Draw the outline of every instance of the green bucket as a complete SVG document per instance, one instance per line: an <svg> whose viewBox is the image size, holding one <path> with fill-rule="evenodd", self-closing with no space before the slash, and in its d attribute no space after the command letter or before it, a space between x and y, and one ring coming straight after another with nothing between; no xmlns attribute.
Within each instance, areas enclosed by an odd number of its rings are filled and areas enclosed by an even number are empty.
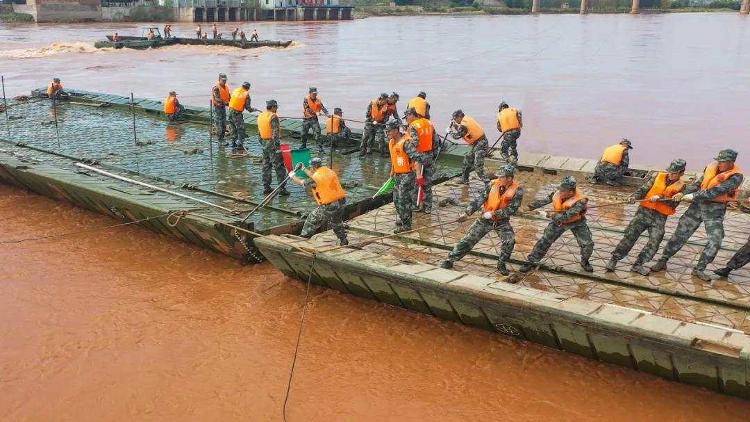
<svg viewBox="0 0 750 422"><path fill-rule="evenodd" d="M302 163L306 168L310 168L310 164L311 156L310 150L306 148L300 149L295 149L291 151L292 161L292 168L296 168L299 163ZM308 178L307 174L302 170L297 170L296 173L297 177L304 178Z"/></svg>

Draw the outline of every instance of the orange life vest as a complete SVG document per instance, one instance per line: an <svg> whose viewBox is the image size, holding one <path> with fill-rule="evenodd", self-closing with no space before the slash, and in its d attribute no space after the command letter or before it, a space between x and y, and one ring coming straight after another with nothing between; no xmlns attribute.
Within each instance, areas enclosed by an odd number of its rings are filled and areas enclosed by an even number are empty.
<svg viewBox="0 0 750 422"><path fill-rule="evenodd" d="M410 140L410 136L405 135L398 139L389 139L389 147L391 159L392 171L397 174L404 174L412 171L412 164L410 158L406 152L405 147L405 141Z"/></svg>
<svg viewBox="0 0 750 422"><path fill-rule="evenodd" d="M260 139L265 141L272 140L273 134L273 130L271 122L276 117L276 113L269 111L264 111L258 115L257 122Z"/></svg>
<svg viewBox="0 0 750 422"><path fill-rule="evenodd" d="M341 117L337 115L331 115L326 121L326 134L331 135L339 134L341 131Z"/></svg>
<svg viewBox="0 0 750 422"><path fill-rule="evenodd" d="M417 151L422 152L422 153L432 151L433 147L434 128L429 120L425 118L420 118L413 121L410 125L412 127L417 131L418 140Z"/></svg>
<svg viewBox="0 0 750 422"><path fill-rule="evenodd" d="M322 110L322 103L318 97L314 100L308 95L306 98L306 100L308 107L303 110L305 118L309 118L314 117ZM309 108L313 113L309 113L308 108Z"/></svg>
<svg viewBox="0 0 750 422"><path fill-rule="evenodd" d="M501 179L495 179L489 193L488 197L483 206L483 210L486 212L494 212L508 207L520 186L520 184L514 180L511 184L507 186L503 185ZM506 189L502 192L500 191L501 187ZM494 216L492 220L498 220Z"/></svg>
<svg viewBox="0 0 750 422"><path fill-rule="evenodd" d="M242 87L238 87L232 92L231 97L229 103L229 107L234 110L241 113L245 108L246 102L250 95L250 91L246 90Z"/></svg>
<svg viewBox="0 0 750 422"><path fill-rule="evenodd" d="M576 189L575 194L571 197L564 201L561 199L559 191L554 194L553 199L553 205L554 211L558 212L558 213L566 211L572 207L578 202L587 198L584 195L580 193L580 191ZM570 224L579 221L584 218L586 211L585 207L583 211L562 222L562 224Z"/></svg>
<svg viewBox="0 0 750 422"><path fill-rule="evenodd" d="M518 113L517 109L508 107L499 112L497 116L498 121L500 125L502 132L505 132L517 129L520 129L521 125L518 117Z"/></svg>
<svg viewBox="0 0 750 422"><path fill-rule="evenodd" d="M718 172L718 162L714 162L706 167L701 185L701 190L707 190L718 186L735 174L742 174L740 168L735 164L732 169L726 171L721 173ZM727 194L723 194L710 200L714 202L724 203L728 202L737 201L739 192L737 188L735 190Z"/></svg>
<svg viewBox="0 0 750 422"><path fill-rule="evenodd" d="M626 146L619 144L615 144L605 149L601 159L602 162L608 162L616 166L618 166L622 163L625 151L628 150Z"/></svg>
<svg viewBox="0 0 750 422"><path fill-rule="evenodd" d="M225 83L225 84L223 88L218 82L216 86L218 88L221 100L227 105L230 101L231 97L230 93L230 89L229 85ZM212 104L213 102L213 95L212 97ZM244 108L244 103L243 106Z"/></svg>
<svg viewBox="0 0 750 422"><path fill-rule="evenodd" d="M63 84L61 83L57 83L51 82L48 87L47 92L48 96L50 96L50 97L59 90L63 88Z"/></svg>
<svg viewBox="0 0 750 422"><path fill-rule="evenodd" d="M467 133L463 139L470 145L475 144L485 133L483 129L472 117L468 116L464 116L462 120L461 125L467 128Z"/></svg>
<svg viewBox="0 0 750 422"><path fill-rule="evenodd" d="M651 202L649 199L654 196L657 195L664 199L670 199L676 194L680 192L684 189L685 184L680 179L668 186L668 173L664 172L658 173L653 185L646 195L646 200L641 202L642 207L654 210L665 216L674 215L676 207L673 207L664 202Z"/></svg>
<svg viewBox="0 0 750 422"><path fill-rule="evenodd" d="M407 104L407 109L414 109L420 117L426 117L427 113L428 102L424 99L420 97L413 97Z"/></svg>
<svg viewBox="0 0 750 422"><path fill-rule="evenodd" d="M385 117L385 112L388 106L384 105L380 106L378 104L378 100L373 100L371 103L371 116L373 121L378 123L382 123Z"/></svg>
<svg viewBox="0 0 750 422"><path fill-rule="evenodd" d="M326 166L321 166L310 176L315 183L315 187L312 188L313 196L316 201L319 205L327 205L340 200L346 197L346 193L343 189L335 172Z"/></svg>
<svg viewBox="0 0 750 422"><path fill-rule="evenodd" d="M173 114L177 112L177 106L178 102L176 97L170 96L165 99L164 106L164 113L167 114Z"/></svg>

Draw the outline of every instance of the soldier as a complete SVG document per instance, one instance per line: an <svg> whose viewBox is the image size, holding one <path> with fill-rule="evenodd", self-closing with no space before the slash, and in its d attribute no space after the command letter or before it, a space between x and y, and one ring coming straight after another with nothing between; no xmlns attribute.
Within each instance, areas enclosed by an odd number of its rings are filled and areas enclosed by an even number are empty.
<svg viewBox="0 0 750 422"><path fill-rule="evenodd" d="M198 25L195 30L196 34L196 38L201 39L203 34L203 33L201 25Z"/></svg>
<svg viewBox="0 0 750 422"><path fill-rule="evenodd" d="M503 275L510 275L505 263L509 260L515 244L515 234L510 222L510 217L516 214L521 204L524 192L523 188L514 178L514 166L506 165L497 173L497 178L487 186L484 196L478 197L471 203L461 221L463 221L480 208L485 212L475 221L461 241L459 241L448 255L448 259L441 264L441 268L452 268L454 263L463 258L490 230L495 230L502 242L502 246L497 265L498 271Z"/></svg>
<svg viewBox="0 0 750 422"><path fill-rule="evenodd" d="M386 113L385 118L386 122L392 116L400 125L402 122L397 110L397 103L400 97L396 92L392 92L392 94L387 98L386 103Z"/></svg>
<svg viewBox="0 0 750 422"><path fill-rule="evenodd" d="M412 213L414 206L415 175L414 166L414 160L417 156L415 141L408 134L403 136L400 130L400 125L396 122L390 122L387 126L391 164L391 175L395 180L395 185L393 191L393 201L397 214L396 228L393 233L399 233L412 230Z"/></svg>
<svg viewBox="0 0 750 422"><path fill-rule="evenodd" d="M322 153L323 147L319 140L321 131L318 119L318 115L322 113L328 117L328 111L325 107L322 102L317 96L317 88L313 87L309 87L309 94L303 101L303 111L302 144L302 148L306 148L308 135L311 129L313 132L315 141L318 145L319 152Z"/></svg>
<svg viewBox="0 0 750 422"><path fill-rule="evenodd" d="M217 39L218 37L218 28L216 24L214 23L212 26L212 37L213 39Z"/></svg>
<svg viewBox="0 0 750 422"><path fill-rule="evenodd" d="M272 174L272 167L276 174L277 182L281 185L286 178L286 172L280 152L280 127L279 120L277 115L278 105L275 100L269 100L266 104L266 111L262 112L258 117L258 127L259 135L262 146L262 178L264 189L264 196L269 194L274 190L271 188ZM283 196L290 195L284 186L278 193Z"/></svg>
<svg viewBox="0 0 750 422"><path fill-rule="evenodd" d="M259 111L251 106L250 89L250 82L243 82L242 86L233 90L229 103L229 114L228 116L229 124L232 134L232 146L233 150L244 150L244 140L246 136L245 131L243 112L245 110L250 112Z"/></svg>
<svg viewBox="0 0 750 422"><path fill-rule="evenodd" d="M506 162L514 165L518 162L517 141L521 134L522 122L522 115L521 111L509 106L505 101L501 100L499 107L497 118L497 128L503 138L500 149L502 159Z"/></svg>
<svg viewBox="0 0 750 422"><path fill-rule="evenodd" d="M488 146L488 142L483 129L472 117L466 115L459 109L452 114L452 120L446 132L456 139L462 138L471 148L464 157L463 165L462 184L468 184L470 172L475 170L479 178L485 180L484 165L484 160L487 153Z"/></svg>
<svg viewBox="0 0 750 422"><path fill-rule="evenodd" d="M595 168L592 181L596 183L604 183L611 186L618 186L622 184L622 179L629 166L629 150L633 148L631 142L627 139L623 138L620 142L605 149L600 161Z"/></svg>
<svg viewBox="0 0 750 422"><path fill-rule="evenodd" d="M415 146L417 154L415 158L415 170L417 187L422 189L424 193L424 202L420 205L418 195L419 189L414 190L413 204L417 206L416 211L421 211L430 214L432 207L432 185L435 171L434 166L435 152L440 140L431 122L427 119L419 116L415 109L407 110L406 118L408 125L408 134L411 139L416 141Z"/></svg>
<svg viewBox="0 0 750 422"><path fill-rule="evenodd" d="M346 203L346 193L343 189L335 172L326 166L322 166L322 160L316 157L311 160L312 172L302 167L309 179L305 180L298 178L294 170L288 174L293 182L310 189L313 197L318 205L306 218L301 234L302 237L309 238L322 227L330 224L341 245L349 245L343 221L344 208Z"/></svg>
<svg viewBox="0 0 750 422"><path fill-rule="evenodd" d="M606 266L606 271L610 272L614 270L618 261L625 257L630 251L642 233L647 230L649 234L649 240L636 259L632 266L631 271L646 275L650 273L649 269L643 265L651 260L657 252L665 233L665 226L668 216L673 215L679 202L671 199L684 190L685 185L681 180L685 170L686 162L680 158L672 161L666 171L655 175L637 191L633 194L632 200L643 200L633 218L625 230L623 238L613 252L612 257Z"/></svg>
<svg viewBox="0 0 750 422"><path fill-rule="evenodd" d="M331 143L333 149L337 148L342 142L348 142L351 136L351 129L347 127L344 119L342 109L337 107L334 111L333 115L328 116L326 120L326 127L325 132Z"/></svg>
<svg viewBox="0 0 750 422"><path fill-rule="evenodd" d="M386 113L388 94L382 93L378 98L371 101L367 108L365 125L363 134L361 147L359 155L362 157L372 152L373 144L381 145L382 142L380 138L383 137L383 128L384 124L387 119Z"/></svg>
<svg viewBox="0 0 750 422"><path fill-rule="evenodd" d="M716 270L713 272L723 278L728 277L731 271L736 270L741 268L749 262L750 262L750 239L749 237L747 243L739 250L735 253L725 267Z"/></svg>
<svg viewBox="0 0 750 422"><path fill-rule="evenodd" d="M59 78L55 77L49 85L48 84L47 93L48 97L52 99L58 99L62 97L66 97L68 95L63 89L63 85Z"/></svg>
<svg viewBox="0 0 750 422"><path fill-rule="evenodd" d="M250 40L252 42L259 42L259 35L257 29L253 29Z"/></svg>
<svg viewBox="0 0 750 422"><path fill-rule="evenodd" d="M652 272L665 270L667 261L682 248L702 222L705 227L707 242L691 274L702 280L711 281L710 277L705 271L707 265L712 262L720 249L724 234L723 222L727 207L727 203L737 201L738 192L743 180L743 175L739 167L735 163L737 152L730 149L724 149L718 155L715 161L706 167L702 176L692 184L685 189L686 194L682 199L691 203L679 220L674 233L663 250L661 257L652 268Z"/></svg>
<svg viewBox="0 0 750 422"><path fill-rule="evenodd" d="M175 91L170 91L168 96L164 102L164 106L163 110L167 117L169 121L175 121L181 118L184 108L179 102L176 96L177 95Z"/></svg>
<svg viewBox="0 0 750 422"><path fill-rule="evenodd" d="M532 270L546 254L551 245L567 230L571 231L576 239L581 251L581 257L580 266L587 272L593 272L593 268L589 262L594 246L591 232L587 224L585 216L588 200L577 188L576 180L571 176L567 176L562 179L558 191L551 193L545 198L533 202L528 206L530 211L552 203L554 211L547 211L547 216L552 220L545 229L542 235L527 258L528 262L521 267L519 272L526 273Z"/></svg>
<svg viewBox="0 0 750 422"><path fill-rule="evenodd" d="M224 141L227 121L226 110L226 106L229 104L231 96L230 92L231 92L229 85L227 83L227 76L222 73L219 75L217 84L212 89L212 95L211 102L213 110L214 122L214 127L220 145L227 145Z"/></svg>
<svg viewBox="0 0 750 422"><path fill-rule="evenodd" d="M430 103L426 100L427 94L422 91L415 97L410 100L407 104L407 109L414 109L417 113L419 117L423 117L430 120Z"/></svg>

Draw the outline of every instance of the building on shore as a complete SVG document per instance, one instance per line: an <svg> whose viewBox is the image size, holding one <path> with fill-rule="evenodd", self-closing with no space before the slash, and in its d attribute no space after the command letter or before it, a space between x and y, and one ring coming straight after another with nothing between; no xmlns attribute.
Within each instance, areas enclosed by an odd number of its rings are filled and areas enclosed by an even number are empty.
<svg viewBox="0 0 750 422"><path fill-rule="evenodd" d="M339 20L351 20L353 6L340 5L340 0L156 0L152 1L136 0L26 0L24 4L13 4L13 11L20 13L26 13L33 16L36 22L113 21L122 20L143 20L197 22L230 22L272 20L284 21Z"/></svg>

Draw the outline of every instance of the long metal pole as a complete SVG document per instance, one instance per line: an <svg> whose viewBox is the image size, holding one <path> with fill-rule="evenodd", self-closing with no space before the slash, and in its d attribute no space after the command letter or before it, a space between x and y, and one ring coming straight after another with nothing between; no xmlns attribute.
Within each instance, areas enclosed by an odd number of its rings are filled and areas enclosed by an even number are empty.
<svg viewBox="0 0 750 422"><path fill-rule="evenodd" d="M10 126L8 110L7 100L5 91L4 76L0 76L0 80L2 83L2 90L4 106L4 109L6 117L6 127L8 135L9 141L10 139Z"/></svg>
<svg viewBox="0 0 750 422"><path fill-rule="evenodd" d="M232 213L236 213L237 211L197 198L150 184L142 182L102 170L82 163L75 163L76 166L105 176L126 182L162 192L175 196L191 200Z"/></svg>
<svg viewBox="0 0 750 422"><path fill-rule="evenodd" d="M286 184L291 177L291 176L287 175L287 177L270 193L253 209L248 213L248 215L243 218L242 222L244 223L251 216L260 208L265 206L281 189L285 187ZM301 169L302 163L299 163L294 169L294 171Z"/></svg>
<svg viewBox="0 0 750 422"><path fill-rule="evenodd" d="M55 127L56 133L56 137L58 149L60 149L60 139L58 123L57 110L56 106L57 100L55 95L53 93L52 103L53 101L53 112Z"/></svg>

